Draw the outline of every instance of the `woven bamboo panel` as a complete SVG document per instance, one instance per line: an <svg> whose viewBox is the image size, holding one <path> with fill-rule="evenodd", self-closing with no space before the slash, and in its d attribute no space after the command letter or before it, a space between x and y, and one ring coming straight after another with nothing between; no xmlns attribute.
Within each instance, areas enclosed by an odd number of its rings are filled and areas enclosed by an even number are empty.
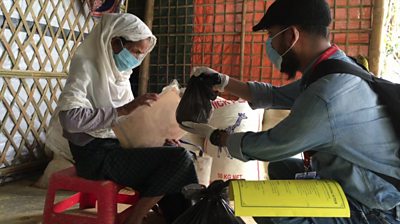
<svg viewBox="0 0 400 224"><path fill-rule="evenodd" d="M41 0L28 1L20 0L14 1L0 1L0 10L2 14L0 36L1 45L0 56L0 69L7 70L40 71L51 72L66 73L72 56L77 47L79 42L83 40L85 33L88 33L94 25L94 20L88 16L88 8L86 4L82 5L81 1Z"/></svg>
<svg viewBox="0 0 400 224"><path fill-rule="evenodd" d="M267 9L274 1L272 0L244 0L240 1L224 0L195 0L194 21L194 29L195 35L193 41L192 61L193 66L205 65L244 81L251 80L269 82L275 85L282 85L292 81L286 79L285 75L279 73L271 64L265 53L265 43L268 36L263 32L252 32L252 26L256 24L262 17ZM344 0L329 0L328 2L331 7L333 22L331 26L331 40L349 55L356 56L360 54L364 56L368 56L368 50L371 28L372 0L360 0L356 1Z"/></svg>
<svg viewBox="0 0 400 224"><path fill-rule="evenodd" d="M328 0L329 5L330 3L333 18L333 22L330 28L332 32L331 37L332 42L336 44L349 55L354 56L360 55L368 57L368 51L370 38L372 30L372 22L373 0Z"/></svg>
<svg viewBox="0 0 400 224"><path fill-rule="evenodd" d="M2 0L0 4L0 126L0 183L7 181L11 177L23 172L33 170L44 166L48 160L44 152L45 135L50 118L57 104L57 100L64 84L71 58L79 44L94 26L95 20L89 16L89 9L84 1L76 0Z"/></svg>
<svg viewBox="0 0 400 224"><path fill-rule="evenodd" d="M1 134L0 139L0 147L1 151L0 158L0 177L3 178L0 182L5 182L7 177L19 171L17 167L28 169L45 163L47 159L44 153L44 146L46 127L57 104L57 100L66 79L46 78L21 78L3 77L0 81L0 101L2 109L0 112L0 128Z"/></svg>
<svg viewBox="0 0 400 224"><path fill-rule="evenodd" d="M155 0L154 5L154 17L152 29L153 33L157 36L157 44L151 53L149 85L148 91L153 92L160 92L163 87L168 84L174 79L178 79L179 83L184 84L188 80L191 68L191 58L193 31L193 0ZM143 19L144 5L140 0L131 0L129 11Z"/></svg>
<svg viewBox="0 0 400 224"><path fill-rule="evenodd" d="M216 70L244 81L252 80L269 82L278 85L285 82L286 78L275 69L266 57L265 48L265 44L267 37L264 32L252 32L252 28L262 17L269 6L274 1L265 1L255 0L239 1L225 0L221 1L215 0L195 0L195 9L194 13L195 17L194 32L199 35L195 36L193 41L192 56L192 62L193 66L200 66L205 65L211 67Z"/></svg>
<svg viewBox="0 0 400 224"><path fill-rule="evenodd" d="M155 0L153 26L152 30L158 38L158 43L151 55L149 91L159 91L173 79L177 79L184 84L188 79L190 71L193 66L208 66L231 75L244 81L251 80L270 82L277 86L289 82L286 77L273 67L267 57L265 52L266 32L252 32L252 26L257 23L274 0L179 0L175 1L169 0ZM371 31L373 0L328 0L334 21L331 26L331 40L347 53L353 56L362 55L367 57ZM142 2L132 0L130 10L140 16L143 11Z"/></svg>

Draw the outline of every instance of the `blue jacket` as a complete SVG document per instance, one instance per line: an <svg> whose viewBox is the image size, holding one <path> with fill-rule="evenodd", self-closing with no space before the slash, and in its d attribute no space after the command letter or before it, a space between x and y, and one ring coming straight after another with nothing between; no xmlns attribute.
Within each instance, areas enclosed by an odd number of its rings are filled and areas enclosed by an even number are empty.
<svg viewBox="0 0 400 224"><path fill-rule="evenodd" d="M378 176L374 172L382 173L386 175L400 179L399 139L397 139L389 118L382 105L378 104L377 96L370 88L367 83L358 77L348 74L332 74L323 77L312 84L306 89L301 85L301 79L292 83L281 87L275 87L268 83L248 82L252 95L251 104L252 108L291 109L289 116L272 129L257 133L235 133L228 138L228 148L232 156L243 161L252 160L279 161L308 150L316 151L312 158L312 167L322 179L333 179L339 182L346 193L368 207L384 210L389 210L400 203L400 193L395 187ZM351 61L340 49L331 58ZM307 79L314 61L303 74L302 79Z"/></svg>

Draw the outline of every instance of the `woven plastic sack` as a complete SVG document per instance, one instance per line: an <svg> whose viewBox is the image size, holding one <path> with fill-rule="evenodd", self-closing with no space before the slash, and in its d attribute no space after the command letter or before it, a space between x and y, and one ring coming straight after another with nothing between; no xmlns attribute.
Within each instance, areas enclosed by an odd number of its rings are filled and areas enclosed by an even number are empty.
<svg viewBox="0 0 400 224"><path fill-rule="evenodd" d="M241 100L227 100L219 97L214 101L212 103L213 111L209 121L210 125L216 128L225 130L232 133L241 132L249 132L247 131L256 132L261 131L263 114L264 110L260 109L254 110L249 106L247 101ZM233 179L260 180L266 179L265 166L265 162L255 160L244 162L231 157L231 156L226 148L219 149L219 147L212 145L207 139L205 142L205 152L213 158L210 181L220 179L224 180Z"/></svg>
<svg viewBox="0 0 400 224"><path fill-rule="evenodd" d="M152 103L151 107L144 105L137 108L128 115L119 117L114 124L113 130L120 142L122 147L127 149L145 147L158 147L163 145L166 139L179 139L186 133L179 126L175 118L176 109L180 101L179 90L178 84L175 79L171 84L164 88L162 92L159 95L159 99Z"/></svg>

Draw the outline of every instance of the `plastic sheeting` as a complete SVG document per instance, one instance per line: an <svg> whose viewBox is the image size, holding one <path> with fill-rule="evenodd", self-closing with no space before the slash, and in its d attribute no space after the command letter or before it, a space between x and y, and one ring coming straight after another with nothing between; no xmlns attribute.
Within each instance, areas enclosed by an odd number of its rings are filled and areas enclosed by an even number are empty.
<svg viewBox="0 0 400 224"><path fill-rule="evenodd" d="M209 66L218 71L238 78L240 78L241 62L243 66L243 72L242 77L243 81L252 80L269 82L275 85L281 85L289 82L284 74L283 75L272 66L266 55L265 51L266 33L258 32L252 32L252 26L259 22L266 10L275 0L256 0L246 1L245 12L243 16L243 1L225 0L194 0L194 30L192 53L192 64L195 66ZM354 56L361 55L367 56L370 36L372 8L372 4L370 0L358 2L328 0L329 3L332 8L333 22L331 26L331 36L332 42L336 44L343 50L350 55ZM242 21L245 20L244 27L244 40L242 40ZM242 41L244 41L243 51L241 52Z"/></svg>

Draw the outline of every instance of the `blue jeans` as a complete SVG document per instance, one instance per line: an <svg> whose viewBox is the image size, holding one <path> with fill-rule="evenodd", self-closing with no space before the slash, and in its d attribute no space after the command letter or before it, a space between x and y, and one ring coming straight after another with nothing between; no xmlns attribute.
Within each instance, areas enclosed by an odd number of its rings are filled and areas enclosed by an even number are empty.
<svg viewBox="0 0 400 224"><path fill-rule="evenodd" d="M375 209L370 209L350 197L347 197L350 206L351 216L350 218L324 218L302 217L276 217L272 218L268 217L254 217L255 221L259 224L330 224L400 224L400 206L388 211L384 211ZM276 162L270 162L268 170L270 179L293 179L296 173L304 172L303 161L298 159L287 159L287 160Z"/></svg>

